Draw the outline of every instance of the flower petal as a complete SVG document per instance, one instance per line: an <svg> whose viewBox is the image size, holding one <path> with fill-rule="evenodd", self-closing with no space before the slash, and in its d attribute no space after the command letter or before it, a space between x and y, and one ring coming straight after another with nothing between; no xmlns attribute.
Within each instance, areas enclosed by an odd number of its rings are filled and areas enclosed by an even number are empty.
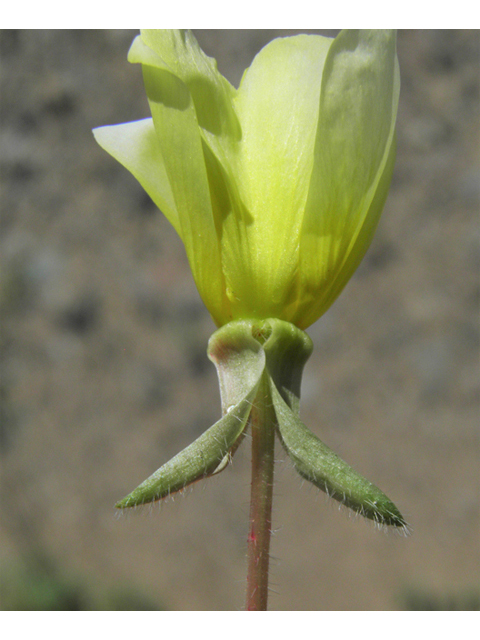
<svg viewBox="0 0 480 640"><path fill-rule="evenodd" d="M395 136L382 174L379 180L373 200L370 205L367 215L363 219L363 223L359 228L347 255L330 284L325 289L323 299L326 310L331 306L348 282L360 264L371 243L387 198L394 168L396 156L396 136ZM318 317L317 312L314 306L309 310L305 310L305 321L309 327Z"/></svg>
<svg viewBox="0 0 480 640"><path fill-rule="evenodd" d="M197 118L195 105L188 87L156 52L149 48L140 36L133 41L128 60L142 64L145 85L158 141L178 213L180 232L197 287L204 302L211 313L224 309L228 304L225 294L225 286L222 272L218 237L211 203L209 181L204 158L202 134Z"/></svg>
<svg viewBox="0 0 480 640"><path fill-rule="evenodd" d="M329 38L302 35L289 38L276 39L263 48L245 73L235 99L235 106L242 128L241 152L237 167L240 198L247 212L242 216L247 223L240 225L234 218L225 220L225 240L223 247L225 262L228 266L227 283L238 303L251 318L281 315L287 290L297 265L298 238L312 167L316 124L318 117L320 85L325 57L332 42ZM234 265L242 265L235 272Z"/></svg>
<svg viewBox="0 0 480 640"><path fill-rule="evenodd" d="M314 165L302 231L300 255L300 290L304 291L305 306L309 306L309 318L305 321L300 310L292 321L304 328L319 317L337 297L358 264L358 258L365 253L372 234L360 233L363 228L373 229L381 212L389 182L394 154L394 133L400 83L394 31L376 30L364 31L348 30L340 33L331 47L326 60L322 83ZM379 188L383 196L375 197Z"/></svg>
<svg viewBox="0 0 480 640"><path fill-rule="evenodd" d="M180 234L178 215L154 128L152 119L145 119L139 121L116 125L100 127L93 130L96 142L132 173L179 234Z"/></svg>
<svg viewBox="0 0 480 640"><path fill-rule="evenodd" d="M241 133L240 126L232 102L236 90L218 70L216 60L209 57L204 53L190 30L141 30L141 41L162 60L171 72L187 86L194 104L199 126L206 132L214 135L205 137L216 149L218 138L224 136L233 140L239 140Z"/></svg>

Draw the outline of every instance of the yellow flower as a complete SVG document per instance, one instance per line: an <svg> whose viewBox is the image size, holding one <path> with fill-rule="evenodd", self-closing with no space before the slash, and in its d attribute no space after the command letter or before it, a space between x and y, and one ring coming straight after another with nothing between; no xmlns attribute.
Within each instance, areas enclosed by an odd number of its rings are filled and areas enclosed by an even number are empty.
<svg viewBox="0 0 480 640"><path fill-rule="evenodd" d="M116 505L119 509L158 500L226 467L255 415L263 414L262 434L275 430L299 474L347 506L382 525L406 528L402 514L383 492L352 469L312 433L298 418L302 370L312 350L311 339L302 331L318 319L335 300L359 264L370 243L389 190L395 155L395 123L399 91L399 75L394 31L342 31L336 39L304 35L271 41L256 57L237 90L217 71L216 62L202 52L191 32L180 30L145 30L133 41L128 60L141 64L152 118L94 130L97 142L132 172L175 228L183 242L200 295L219 328L210 339L208 353L218 370L223 417Z"/></svg>
<svg viewBox="0 0 480 640"><path fill-rule="evenodd" d="M183 241L199 293L218 327L235 320L277 318L305 329L319 318L336 299L359 264L369 246L388 193L395 156L395 124L399 91L399 76L394 30L344 30L334 39L319 36L303 35L271 41L256 57L237 90L218 72L215 60L204 55L190 30L142 30L129 51L130 62L141 63L152 119L99 128L94 131L98 143L133 173L179 234Z"/></svg>

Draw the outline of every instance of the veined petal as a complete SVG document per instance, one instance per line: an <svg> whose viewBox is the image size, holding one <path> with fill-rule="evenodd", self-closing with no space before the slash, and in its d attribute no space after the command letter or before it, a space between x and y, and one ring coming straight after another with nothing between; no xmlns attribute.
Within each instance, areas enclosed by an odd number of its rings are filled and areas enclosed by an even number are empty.
<svg viewBox="0 0 480 640"><path fill-rule="evenodd" d="M310 326L331 306L342 291L360 264L371 243L387 198L393 173L396 155L396 135L394 138L385 167L378 183L374 197L369 209L347 254L336 274L322 293L321 300L310 300L305 302L305 307L300 313L305 326Z"/></svg>
<svg viewBox="0 0 480 640"><path fill-rule="evenodd" d="M129 62L142 63L145 86L158 141L178 213L180 232L198 290L205 304L217 322L222 323L215 315L228 306L221 263L219 242L212 207L208 177L205 163L201 131L197 119L195 105L188 87L158 54L147 46L140 36L134 40L129 53Z"/></svg>
<svg viewBox="0 0 480 640"><path fill-rule="evenodd" d="M224 151L222 144L218 145L218 140L223 137L228 138L232 141L239 140L241 135L240 125L234 109L232 100L236 92L234 87L228 81L218 70L216 60L206 55L201 49L192 32L188 29L142 29L140 37L147 47L160 57L168 67L188 88L192 97L199 126L204 130L207 139L214 149L222 155Z"/></svg>
<svg viewBox="0 0 480 640"><path fill-rule="evenodd" d="M252 316L281 315L290 282L297 267L298 238L312 167L316 124L318 117L320 85L325 58L332 42L329 38L303 35L289 38L276 39L263 48L244 75L235 100L235 108L241 122L242 136L239 163L237 167L240 198L245 208L243 215L246 224L239 225L237 220L227 219L225 223L224 262L228 265L227 282L239 307ZM231 269L236 265L243 265L238 270Z"/></svg>
<svg viewBox="0 0 480 640"><path fill-rule="evenodd" d="M152 118L123 124L100 127L93 130L96 142L132 173L179 234L181 236L177 211L153 124Z"/></svg>
<svg viewBox="0 0 480 640"><path fill-rule="evenodd" d="M198 123L204 140L223 167L223 180L227 179L229 192L235 192L233 169L238 143L241 137L241 127L232 102L237 91L218 70L216 60L208 56L204 53L190 30L141 30L141 40L166 63L171 71L187 86L192 98ZM214 215L225 216L225 211L214 211Z"/></svg>
<svg viewBox="0 0 480 640"><path fill-rule="evenodd" d="M241 128L234 105L235 89L218 71L216 61L208 56L202 51L190 30L141 30L141 41L164 61L176 76L181 79L190 92L203 143L204 160L209 184L213 216L218 237L224 240L227 247L238 242L243 246L248 242L244 229L248 223L248 216L239 194L238 167L239 144L242 136ZM227 285L231 301L224 304L215 317L217 324L223 324L231 320L230 302L236 303L231 287ZM221 271L226 274L231 263L231 252L221 249Z"/></svg>
<svg viewBox="0 0 480 640"><path fill-rule="evenodd" d="M324 313L340 292L364 253L372 236L366 229L373 230L381 212L389 182L394 155L394 133L400 83L394 31L375 30L367 31L342 31L329 50L323 74L314 164L301 237L299 280L304 306L308 308L308 320L303 319L300 309L292 321L304 328Z"/></svg>

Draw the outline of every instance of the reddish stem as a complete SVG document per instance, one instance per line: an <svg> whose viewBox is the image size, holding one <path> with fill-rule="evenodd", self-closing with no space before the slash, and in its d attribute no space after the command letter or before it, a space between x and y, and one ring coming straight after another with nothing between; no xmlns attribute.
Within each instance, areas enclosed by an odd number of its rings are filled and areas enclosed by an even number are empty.
<svg viewBox="0 0 480 640"><path fill-rule="evenodd" d="M252 440L252 472L250 518L250 525L247 548L248 566L246 608L249 611L263 611L267 609L269 565L269 552L271 532L271 521L274 467L275 415L270 395L268 391L268 383L266 380L260 387L250 417L250 421Z"/></svg>

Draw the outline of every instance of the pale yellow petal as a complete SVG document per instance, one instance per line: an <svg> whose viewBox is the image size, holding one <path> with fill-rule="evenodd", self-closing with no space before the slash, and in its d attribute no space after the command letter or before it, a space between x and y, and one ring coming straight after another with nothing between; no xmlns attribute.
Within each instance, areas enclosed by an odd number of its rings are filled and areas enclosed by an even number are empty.
<svg viewBox="0 0 480 640"><path fill-rule="evenodd" d="M96 142L132 173L180 235L178 215L163 159L160 150L152 119L145 119L138 121L116 125L100 127L93 130Z"/></svg>
<svg viewBox="0 0 480 640"><path fill-rule="evenodd" d="M328 54L322 81L314 166L301 237L300 264L298 286L303 299L302 308L294 316L294 321L303 329L324 313L340 292L368 247L372 234L364 231L374 228L381 212L388 188L394 155L394 134L400 84L394 32L382 30L358 31L346 30L338 36ZM306 307L309 316L304 320Z"/></svg>
<svg viewBox="0 0 480 640"><path fill-rule="evenodd" d="M332 40L318 36L301 36L274 40L262 49L244 75L234 103L241 124L242 136L236 167L240 205L236 215L225 219L222 246L223 262L230 294L236 306L245 317L281 317L292 278L297 268L299 236L312 167L316 124L318 117L320 86L324 61Z"/></svg>
<svg viewBox="0 0 480 640"><path fill-rule="evenodd" d="M145 44L141 37L136 37L128 56L131 62L142 63L145 86L159 145L178 214L180 231L198 290L205 304L218 324L223 323L228 303L225 293L225 284L221 266L220 247L211 199L209 181L204 155L204 144L197 118L195 105L188 87L159 55Z"/></svg>

